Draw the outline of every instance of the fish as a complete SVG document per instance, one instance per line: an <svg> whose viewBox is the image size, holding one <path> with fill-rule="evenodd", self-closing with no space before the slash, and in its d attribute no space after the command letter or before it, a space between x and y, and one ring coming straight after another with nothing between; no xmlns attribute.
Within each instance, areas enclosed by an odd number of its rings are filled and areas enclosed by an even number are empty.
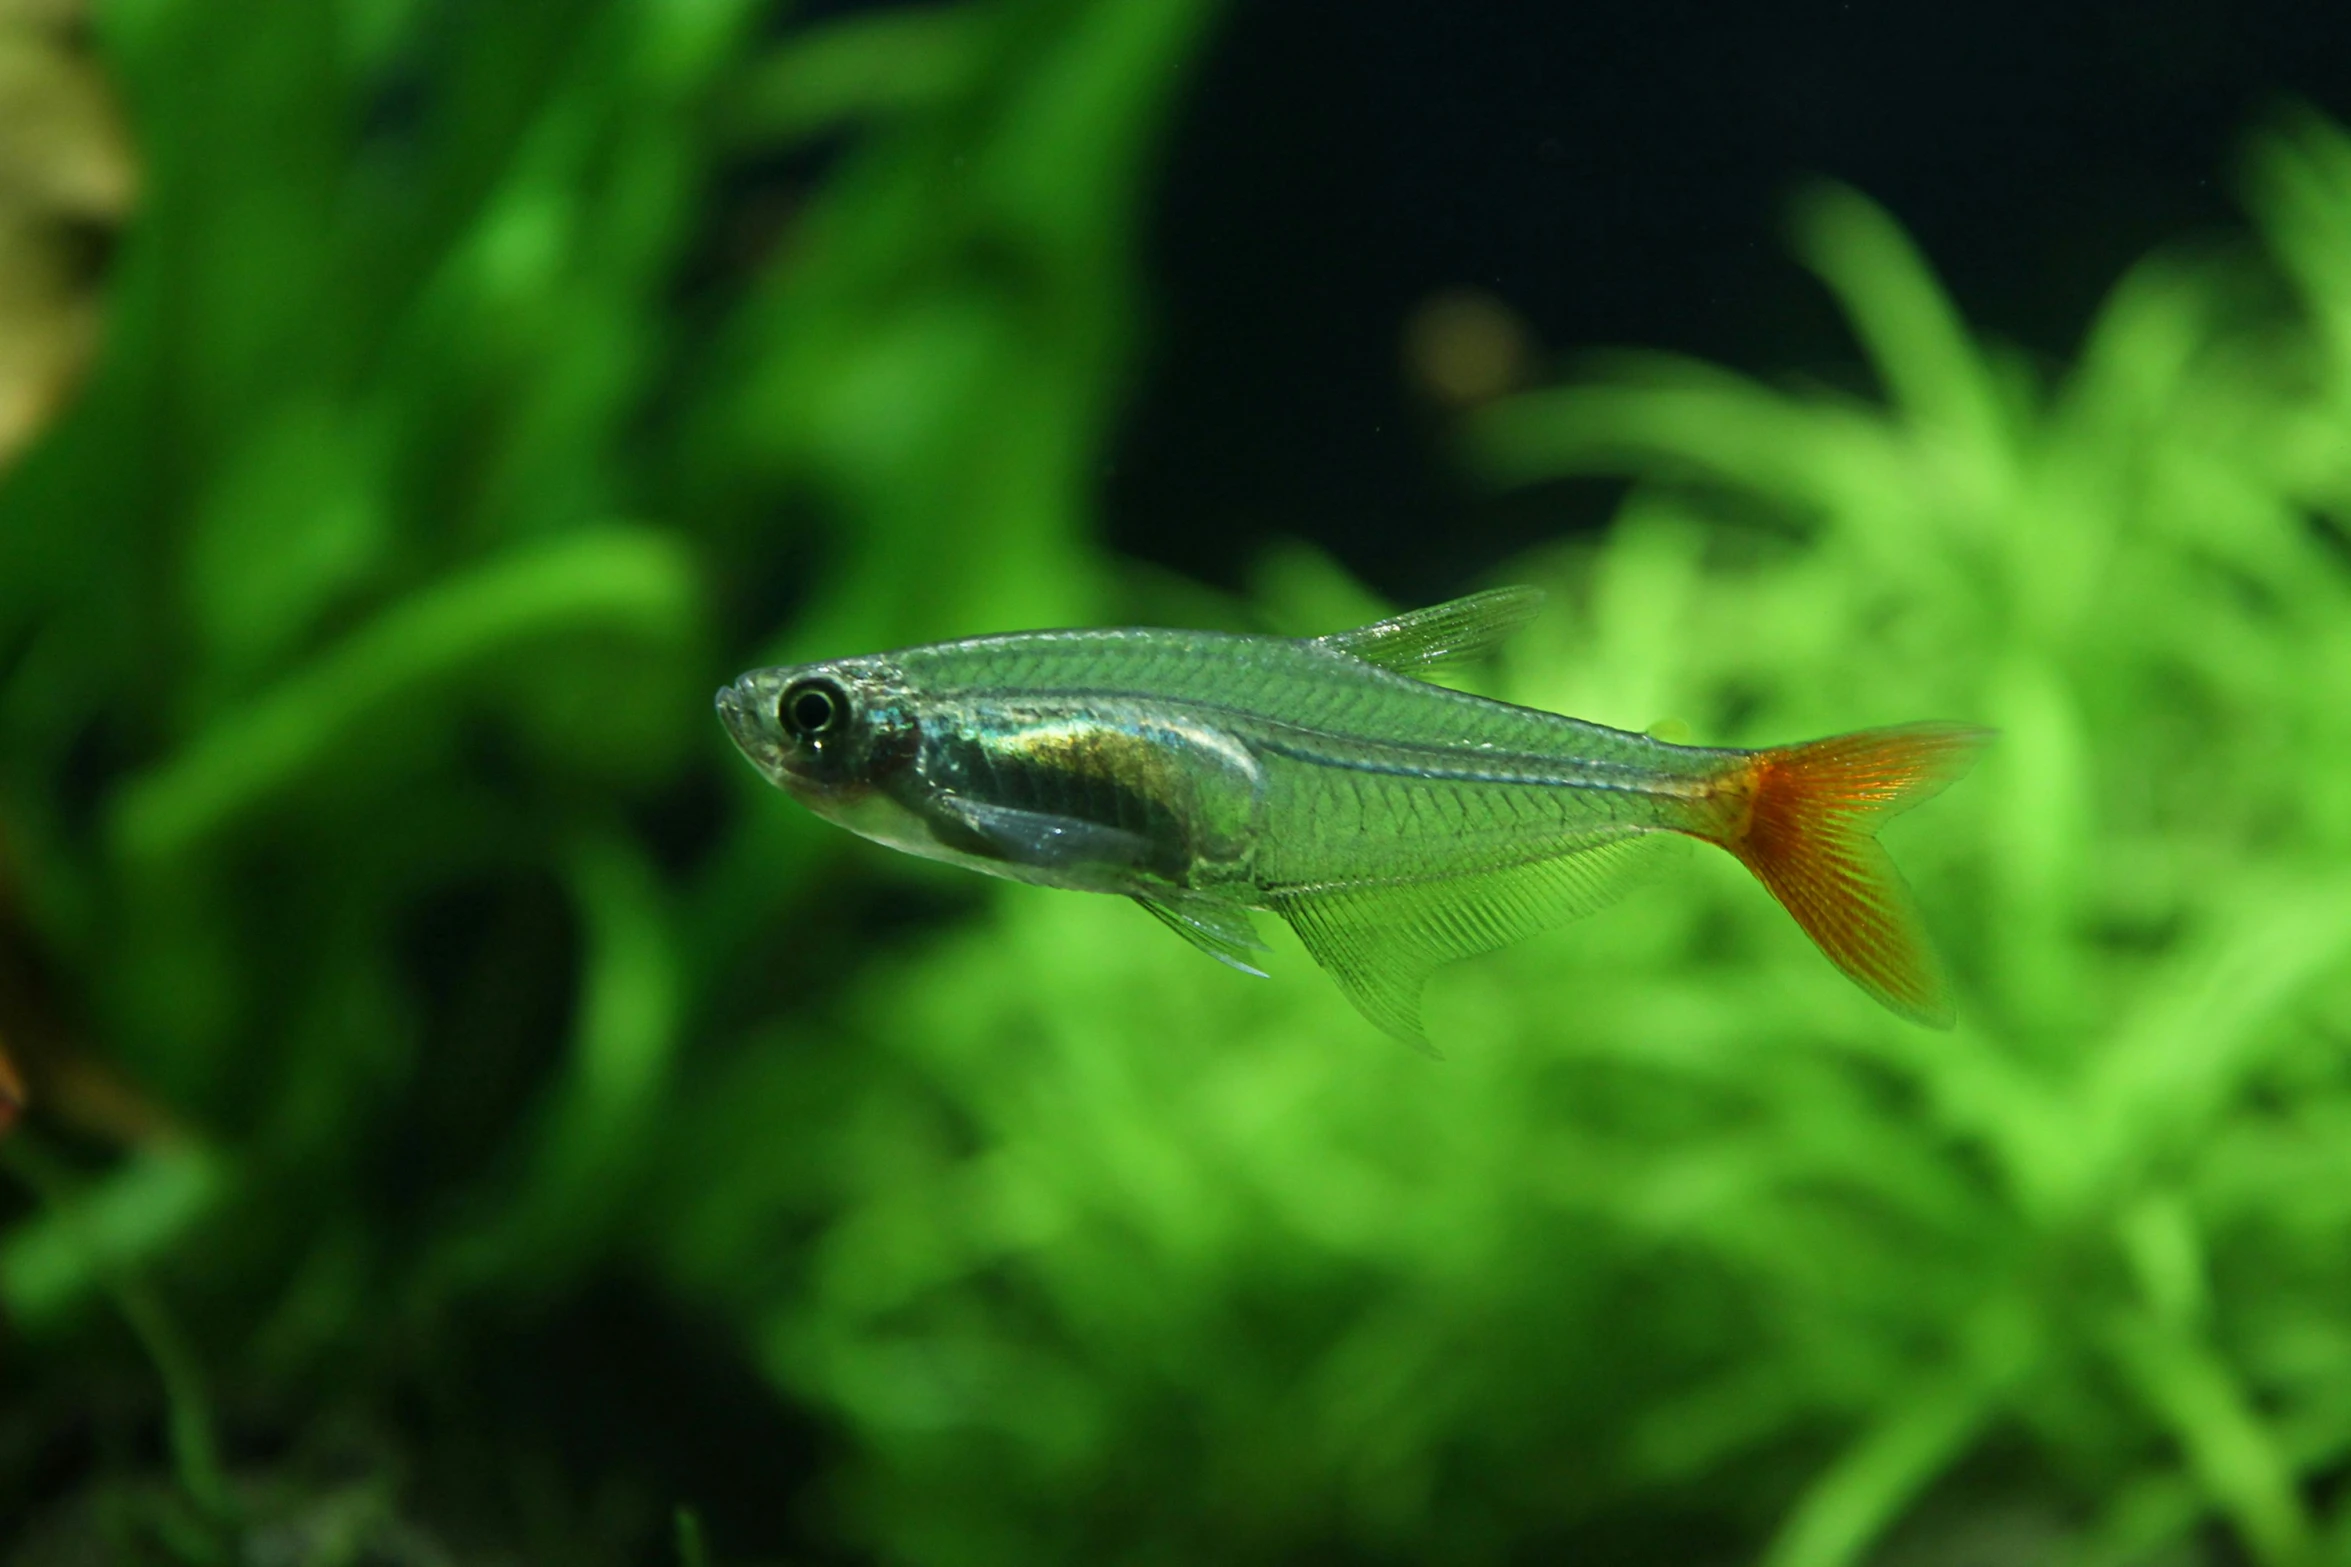
<svg viewBox="0 0 2351 1567"><path fill-rule="evenodd" d="M1254 911L1281 917L1366 1020L1432 1054L1420 1013L1430 973L1604 906L1641 878L1661 845L1682 837L1720 846L1747 866L1835 966L1896 1015L1935 1029L1954 1024L1954 993L1901 874L1875 838L1882 821L1933 796L1966 771L1993 731L1961 722L1914 723L1759 749L1686 745L1451 689L1423 677L1491 649L1539 611L1541 590L1508 586L1311 639L1155 628L1053 630L994 635L748 672L716 694L717 714L738 748L761 775L820 816L887 847L1015 881L1131 898L1191 945L1237 970L1263 975Z"/></svg>

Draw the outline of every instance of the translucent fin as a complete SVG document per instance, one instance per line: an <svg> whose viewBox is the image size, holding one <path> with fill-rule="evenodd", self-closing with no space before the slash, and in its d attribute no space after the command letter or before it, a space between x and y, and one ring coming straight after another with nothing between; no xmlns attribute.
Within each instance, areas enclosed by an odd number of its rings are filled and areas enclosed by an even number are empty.
<svg viewBox="0 0 2351 1567"><path fill-rule="evenodd" d="M1925 936L1907 885L1873 835L1884 819L1930 798L1967 770L1993 731L1956 724L1921 724L1862 732L1755 753L1748 765L1752 799L1744 821L1723 843L1744 861L1835 964L1872 996L1901 1016L1931 1027L1949 1028L1956 1017L1948 980Z"/></svg>
<svg viewBox="0 0 2351 1567"><path fill-rule="evenodd" d="M1668 840L1663 833L1622 831L1583 838L1540 861L1439 879L1377 882L1285 889L1273 895L1270 906L1293 926L1315 960L1330 973L1364 1016L1385 1032L1434 1056L1420 1022L1420 1000L1427 975L1446 962L1490 951L1604 906L1622 894L1652 866Z"/></svg>
<svg viewBox="0 0 2351 1567"><path fill-rule="evenodd" d="M1261 978L1266 973L1249 960L1249 955L1267 950L1264 942L1257 937L1246 910L1195 895L1155 898L1137 895L1134 900L1191 944L1234 969Z"/></svg>
<svg viewBox="0 0 2351 1567"><path fill-rule="evenodd" d="M1524 586L1495 589L1316 639L1318 645L1342 652L1398 673L1410 675L1486 652L1536 615L1546 597L1540 589Z"/></svg>
<svg viewBox="0 0 2351 1567"><path fill-rule="evenodd" d="M945 794L932 801L929 807L935 837L957 849L1021 865L1052 869L1092 866L1122 867L1142 864L1150 845L1140 834L1079 819L994 805Z"/></svg>

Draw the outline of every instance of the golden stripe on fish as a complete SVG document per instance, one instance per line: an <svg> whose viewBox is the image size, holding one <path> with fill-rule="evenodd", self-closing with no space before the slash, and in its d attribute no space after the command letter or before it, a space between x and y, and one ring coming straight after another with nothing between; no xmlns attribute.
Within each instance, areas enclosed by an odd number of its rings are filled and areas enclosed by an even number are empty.
<svg viewBox="0 0 2351 1567"><path fill-rule="evenodd" d="M1145 843L1144 864L1161 878L1188 882L1196 860L1224 860L1241 853L1248 814L1231 809L1233 799L1254 800L1257 774L1254 759L1227 736L1185 725L1151 721L1135 725L1001 710L950 739L934 740L927 771L961 791L996 805L1060 816L1134 834ZM1204 789L1211 779L1224 787Z"/></svg>

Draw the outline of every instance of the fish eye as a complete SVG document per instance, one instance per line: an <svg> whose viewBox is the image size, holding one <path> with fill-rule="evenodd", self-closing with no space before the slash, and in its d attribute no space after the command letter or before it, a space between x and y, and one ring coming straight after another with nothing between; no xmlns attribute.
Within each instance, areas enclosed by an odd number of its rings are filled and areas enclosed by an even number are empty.
<svg viewBox="0 0 2351 1567"><path fill-rule="evenodd" d="M849 708L847 695L837 683L827 679L815 678L798 682L785 690L778 702L778 719L787 731L803 736L818 736L835 728Z"/></svg>

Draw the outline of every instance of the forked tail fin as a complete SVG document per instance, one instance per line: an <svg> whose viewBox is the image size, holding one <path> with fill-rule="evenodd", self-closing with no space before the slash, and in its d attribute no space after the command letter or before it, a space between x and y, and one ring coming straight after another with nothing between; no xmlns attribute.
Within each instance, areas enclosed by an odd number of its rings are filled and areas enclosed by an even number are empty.
<svg viewBox="0 0 2351 1567"><path fill-rule="evenodd" d="M1994 732L1960 724L1926 723L1867 731L1755 752L1746 764L1750 806L1721 841L1748 866L1836 965L1888 1008L1927 1027L1949 1028L1956 1017L1948 980L1923 932L1908 886L1874 835L1884 819L1931 797L1965 772Z"/></svg>

